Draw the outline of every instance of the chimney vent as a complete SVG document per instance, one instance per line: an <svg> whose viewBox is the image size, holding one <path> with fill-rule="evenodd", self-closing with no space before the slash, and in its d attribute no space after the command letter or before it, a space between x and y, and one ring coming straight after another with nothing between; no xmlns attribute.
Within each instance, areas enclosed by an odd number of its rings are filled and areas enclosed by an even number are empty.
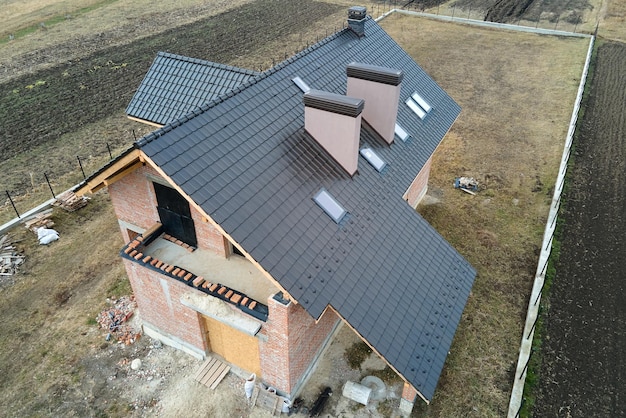
<svg viewBox="0 0 626 418"><path fill-rule="evenodd" d="M351 176L357 172L361 120L361 116L364 106L364 100L323 91L310 89L303 97L305 108L305 130L343 167Z"/></svg>
<svg viewBox="0 0 626 418"><path fill-rule="evenodd" d="M365 36L365 26L366 14L367 10L366 7L360 6L354 6L348 9L348 25L352 31L356 33L360 37Z"/></svg>
<svg viewBox="0 0 626 418"><path fill-rule="evenodd" d="M347 94L352 97L358 97L364 99L367 105L363 113L363 119L390 145L394 139L395 127L403 74L401 70L367 64L351 62L347 67Z"/></svg>

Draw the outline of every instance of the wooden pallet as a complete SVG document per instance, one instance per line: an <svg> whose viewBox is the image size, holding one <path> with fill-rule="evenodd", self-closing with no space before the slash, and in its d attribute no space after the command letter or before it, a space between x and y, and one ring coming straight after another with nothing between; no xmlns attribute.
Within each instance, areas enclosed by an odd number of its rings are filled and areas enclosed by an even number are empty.
<svg viewBox="0 0 626 418"><path fill-rule="evenodd" d="M215 389L230 370L231 367L214 357L209 357L197 371L194 377L195 380L211 389Z"/></svg>

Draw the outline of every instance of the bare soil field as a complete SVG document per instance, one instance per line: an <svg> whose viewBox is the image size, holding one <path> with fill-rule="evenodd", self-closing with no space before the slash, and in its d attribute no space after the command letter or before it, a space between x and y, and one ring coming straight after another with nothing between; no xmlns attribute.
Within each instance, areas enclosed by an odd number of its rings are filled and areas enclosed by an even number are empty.
<svg viewBox="0 0 626 418"><path fill-rule="evenodd" d="M587 45L585 40L560 38L495 31L394 15L381 24L463 107L463 114L435 156L428 201L419 211L476 266L479 274L431 407L417 404L414 416L439 417L499 417L505 414L524 316L547 210ZM239 404L241 380L232 376L220 386L233 394L200 392L189 380L195 361L145 339L128 348L106 343L91 319L106 305L105 298L129 292L117 254L121 244L116 223L105 195L98 195L89 207L73 215L55 213L62 240L50 247L37 247L30 236L17 234L29 259L15 285L2 289L0 344L0 405L9 415L180 416L264 416ZM13 142L6 143L20 159L10 158L1 162L2 182L14 181L16 191L32 186L26 166L67 172L77 153L95 156L106 143L121 147L132 142L132 130L142 126L126 121L122 111L158 49L252 68L265 67L343 23L346 1L310 2L291 1L257 1L196 22L113 47L89 44L85 56L40 66L32 73L26 60L13 70L20 75L0 80L0 104L7 103L34 130L44 123L56 134L29 135L28 129L13 125ZM451 183L458 174L477 177L482 191L475 198L452 189ZM329 406L332 416L371 416L376 411L360 410L336 397ZM342 336L324 370L344 369L340 353L351 344L350 336ZM124 361L136 356L145 359L148 372L132 373ZM39 99L64 110L37 108ZM16 146L26 134L27 152ZM415 39L437 39L436 47ZM306 395L311 397L319 389L314 383ZM220 38L221 42L207 41L206 33ZM103 39L119 39L104 30ZM82 43L70 37L70 45L80 47ZM229 406L216 413L216 404ZM63 106L49 97L63 99Z"/></svg>
<svg viewBox="0 0 626 418"><path fill-rule="evenodd" d="M547 310L538 395L534 415L540 417L626 417L626 358L624 351L626 340L626 272L624 268L626 249L625 230L626 202L623 179L626 169L626 76L623 70L626 66L626 45L612 42L602 42L598 48L594 72L586 99L585 111L577 135L563 213L565 221L561 242L561 252Z"/></svg>

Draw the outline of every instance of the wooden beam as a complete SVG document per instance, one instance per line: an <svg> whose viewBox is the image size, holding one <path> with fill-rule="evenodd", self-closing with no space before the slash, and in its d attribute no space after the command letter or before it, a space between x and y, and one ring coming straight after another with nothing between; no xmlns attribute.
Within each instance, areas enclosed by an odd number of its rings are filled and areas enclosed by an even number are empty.
<svg viewBox="0 0 626 418"><path fill-rule="evenodd" d="M127 117L131 120L142 123L159 128L163 127L164 125L159 124L142 119L127 115Z"/></svg>
<svg viewBox="0 0 626 418"><path fill-rule="evenodd" d="M128 166L134 165L139 158L140 152L138 149L134 149L110 166L102 170L92 179L84 185L79 188L75 193L78 196L83 196L87 193L93 193L107 186L104 182L105 180L123 170Z"/></svg>
<svg viewBox="0 0 626 418"><path fill-rule="evenodd" d="M130 165L123 168L111 176L107 178L103 181L104 185L108 187L109 185L114 183L139 168L145 165L144 163L138 160Z"/></svg>
<svg viewBox="0 0 626 418"><path fill-rule="evenodd" d="M189 203L192 206L205 218L225 237L238 248L241 252L254 266L258 268L265 277L281 291L282 291L284 296L297 304L297 302L293 296L275 279L248 253L243 248L217 223L192 199L155 163L147 156L143 153L141 153L143 159L151 166L179 192Z"/></svg>

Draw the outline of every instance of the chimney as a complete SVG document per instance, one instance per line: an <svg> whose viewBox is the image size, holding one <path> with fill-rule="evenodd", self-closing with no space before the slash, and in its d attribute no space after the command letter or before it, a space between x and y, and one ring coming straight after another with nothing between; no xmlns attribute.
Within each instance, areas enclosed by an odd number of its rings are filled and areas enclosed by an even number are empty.
<svg viewBox="0 0 626 418"><path fill-rule="evenodd" d="M364 106L364 100L337 94L313 89L304 94L303 99L305 107L305 130L343 167L351 176L357 172L361 120L361 116Z"/></svg>
<svg viewBox="0 0 626 418"><path fill-rule="evenodd" d="M372 65L352 62L347 67L347 95L364 99L367 105L363 113L363 118L390 145L394 139L395 126L401 88L401 82L403 78L403 72L399 70Z"/></svg>
<svg viewBox="0 0 626 418"><path fill-rule="evenodd" d="M349 8L348 13L348 26L360 37L365 36L365 29L366 11L367 11L366 7L360 6L354 6Z"/></svg>

